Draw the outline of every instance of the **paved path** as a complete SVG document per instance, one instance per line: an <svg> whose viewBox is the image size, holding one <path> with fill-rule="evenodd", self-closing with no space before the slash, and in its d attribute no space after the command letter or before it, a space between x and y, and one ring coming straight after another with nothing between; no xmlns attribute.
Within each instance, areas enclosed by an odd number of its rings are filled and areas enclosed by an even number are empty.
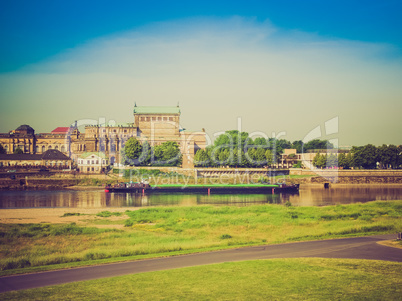
<svg viewBox="0 0 402 301"><path fill-rule="evenodd" d="M379 235L374 236L316 241L303 242L242 248L211 252L154 259L101 265L63 270L52 271L29 274L0 277L0 293L2 292L63 284L71 282L80 281L147 272L194 266L226 262L249 260L280 258L312 257L367 259L381 260L402 262L402 249L392 248L375 243L382 240L396 239L396 235Z"/></svg>

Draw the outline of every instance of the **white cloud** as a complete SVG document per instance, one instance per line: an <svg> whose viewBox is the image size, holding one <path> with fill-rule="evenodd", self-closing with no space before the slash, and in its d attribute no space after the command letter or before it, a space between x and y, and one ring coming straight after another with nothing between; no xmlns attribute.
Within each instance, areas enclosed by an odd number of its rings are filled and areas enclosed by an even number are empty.
<svg viewBox="0 0 402 301"><path fill-rule="evenodd" d="M400 60L388 58L391 46L340 40L328 40L311 34L294 31L284 31L275 27L268 22L258 23L253 20L236 17L229 19L193 19L167 23L161 23L127 32L100 38L48 60L28 67L19 74L3 74L0 79L1 95L15 103L6 107L10 114L0 125L3 131L8 130L11 119L18 124L29 122L45 131L80 118L96 118L103 116L123 122L132 121L132 107L135 100L138 105L175 105L179 100L182 108L182 122L184 127L192 129L206 128L210 132L235 128L238 116L243 117L243 129L248 131L257 130L269 134L273 131L287 131L289 139L302 139L304 134L334 116L340 116L340 144L384 143L397 143L398 136L390 126L401 126L401 121L392 121L401 110L399 98L402 92L400 82L402 70ZM377 131L389 133L386 139L377 135L373 141L372 133ZM32 111L21 114L21 108L28 104L32 107ZM49 114L57 115L57 118L47 118ZM355 133L352 128L359 128L361 132Z"/></svg>

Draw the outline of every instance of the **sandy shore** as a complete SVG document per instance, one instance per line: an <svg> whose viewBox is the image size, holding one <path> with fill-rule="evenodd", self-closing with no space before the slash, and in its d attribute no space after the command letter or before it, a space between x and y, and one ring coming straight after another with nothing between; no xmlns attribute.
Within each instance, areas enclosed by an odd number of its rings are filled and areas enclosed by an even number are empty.
<svg viewBox="0 0 402 301"><path fill-rule="evenodd" d="M117 207L113 208L93 208L89 209L83 208L51 208L7 209L0 210L0 223L70 223L74 222L78 224L85 224L89 221L96 219L96 214L103 211L118 212L125 212L128 208L120 208ZM127 216L118 216L108 217L108 220L112 220L127 219ZM80 213L80 216L73 216L61 217L66 213ZM136 210L139 208L130 208L130 210Z"/></svg>

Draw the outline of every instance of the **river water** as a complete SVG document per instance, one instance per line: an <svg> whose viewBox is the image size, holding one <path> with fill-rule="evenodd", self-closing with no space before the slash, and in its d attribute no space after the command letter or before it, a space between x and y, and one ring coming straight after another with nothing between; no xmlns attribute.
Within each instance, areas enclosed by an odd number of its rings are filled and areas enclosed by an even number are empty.
<svg viewBox="0 0 402 301"><path fill-rule="evenodd" d="M381 186L377 185L373 186L360 185L334 186L328 189L322 187L306 186L302 185L298 194L270 194L266 195L260 194L249 195L229 194L222 195L192 194L154 194L146 195L127 193L107 193L102 190L77 190L41 191L0 191L0 209L25 208L93 208L126 207L167 206L186 206L205 205L209 204L220 205L240 206L272 204L282 204L289 201L296 206L321 206L339 204L361 203L377 200L391 200L402 199L402 185L396 186L387 185Z"/></svg>

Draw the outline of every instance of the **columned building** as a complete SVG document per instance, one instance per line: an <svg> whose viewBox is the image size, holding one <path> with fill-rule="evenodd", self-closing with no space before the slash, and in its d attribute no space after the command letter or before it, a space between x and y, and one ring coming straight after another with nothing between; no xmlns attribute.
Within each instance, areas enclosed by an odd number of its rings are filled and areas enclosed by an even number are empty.
<svg viewBox="0 0 402 301"><path fill-rule="evenodd" d="M41 154L51 149L57 150L72 158L76 162L82 154L90 152L97 152L104 153L110 164L120 163L120 153L126 142L129 138L134 137L138 139L142 143L146 141L152 146L158 145L168 141L172 141L177 142L180 147L183 158L183 168L189 168L193 167L193 158L197 150L206 148L206 135L204 131L188 131L180 127L180 110L179 106L167 106L163 107L139 106L135 105L133 112L134 123L90 125L85 126L85 132L81 133L76 125L69 127L59 127L49 133L36 134L33 128L28 125L22 125L15 130L5 134L0 134L0 145L5 149L6 153L11 154L15 152L17 148L21 149L25 154Z"/></svg>

